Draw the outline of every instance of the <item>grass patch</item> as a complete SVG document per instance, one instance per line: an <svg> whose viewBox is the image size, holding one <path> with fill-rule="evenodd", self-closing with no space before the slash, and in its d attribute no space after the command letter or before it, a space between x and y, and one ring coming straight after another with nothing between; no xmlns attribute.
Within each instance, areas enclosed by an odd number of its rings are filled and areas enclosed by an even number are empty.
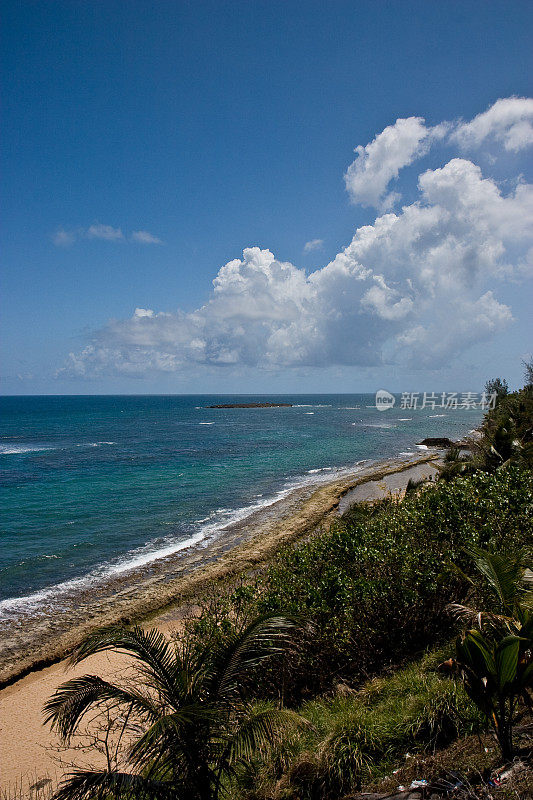
<svg viewBox="0 0 533 800"><path fill-rule="evenodd" d="M440 676L436 668L448 651L434 651L418 661L385 677L373 678L355 692L341 687L335 696L318 699L303 704L298 712L311 724L299 732L297 740L286 741L266 758L250 764L245 775L240 775L241 797L247 800L264 800L271 798L290 800L316 800L320 798L336 798L365 784L380 781L407 753L430 754L458 738L483 731L484 721L478 710L455 683Z"/></svg>

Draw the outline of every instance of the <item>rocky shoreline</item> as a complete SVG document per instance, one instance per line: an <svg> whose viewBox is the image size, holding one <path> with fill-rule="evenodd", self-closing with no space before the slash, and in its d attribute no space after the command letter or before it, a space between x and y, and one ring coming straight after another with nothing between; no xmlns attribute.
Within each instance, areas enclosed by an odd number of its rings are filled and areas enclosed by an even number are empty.
<svg viewBox="0 0 533 800"><path fill-rule="evenodd" d="M0 646L0 686L8 685L29 672L53 663L65 657L89 631L99 626L119 622L128 623L135 622L187 601L205 590L208 586L245 572L270 559L282 545L307 534L335 512L342 497L356 487L437 459L436 453L425 453L415 457L391 459L355 469L353 473L327 483L297 488L287 496L237 522L220 529L216 538L192 546L182 551L101 583L95 584L62 599L51 608L44 608L41 615L2 620L2 640Z"/></svg>
<svg viewBox="0 0 533 800"><path fill-rule="evenodd" d="M208 590L240 578L255 575L287 543L305 538L331 520L352 502L369 501L403 492L409 480L436 476L435 453L425 453L418 456L375 462L325 484L303 487L239 523L224 530L224 535L204 548L197 546L190 551L155 564L148 583L143 575L130 574L130 584L107 598L107 604L88 595L75 608L50 617L51 628L24 627L18 631L29 648L11 652L11 667L4 661L4 676L10 668L12 677L0 691L0 714L3 740L11 743L9 750L0 748L0 793L14 787L31 787L39 779L52 787L57 786L65 771L65 764L71 763L80 768L102 766L93 751L82 752L76 748L62 752L62 764L57 762L57 738L42 722L41 708L65 678L75 678L89 672L110 680L127 675L128 659L121 653L99 653L74 668L63 658L89 630L104 623L134 621L145 627L156 627L167 637L181 630L184 618L194 613L195 603Z"/></svg>

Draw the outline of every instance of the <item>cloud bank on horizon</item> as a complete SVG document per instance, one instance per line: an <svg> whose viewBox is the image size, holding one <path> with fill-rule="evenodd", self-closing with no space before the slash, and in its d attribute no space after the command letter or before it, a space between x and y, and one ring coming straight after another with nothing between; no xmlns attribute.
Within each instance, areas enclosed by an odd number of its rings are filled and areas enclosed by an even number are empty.
<svg viewBox="0 0 533 800"><path fill-rule="evenodd" d="M445 122L429 127L421 116L396 120L365 146L356 147L356 157L343 176L351 202L378 209L374 223L357 228L351 242L326 265L310 274L290 263L278 260L270 250L248 246L241 256L220 268L207 303L191 313L137 308L131 318L113 321L97 332L81 352L71 353L58 374L89 378L105 374L146 375L153 371L174 372L193 367L256 367L268 369L340 365L377 366L390 363L432 370L448 364L469 346L495 335L513 321L512 309L497 298L497 285L529 279L533 274L533 185L524 182L517 167L522 152L533 143L533 98L502 98L470 121ZM438 148L454 155L438 167L421 171L417 178L416 199L398 208L402 199L396 183L401 171ZM511 160L517 173L500 183L471 159L478 157L489 166ZM320 248L322 240L307 242L306 251ZM147 232L138 232L137 241L149 243Z"/></svg>

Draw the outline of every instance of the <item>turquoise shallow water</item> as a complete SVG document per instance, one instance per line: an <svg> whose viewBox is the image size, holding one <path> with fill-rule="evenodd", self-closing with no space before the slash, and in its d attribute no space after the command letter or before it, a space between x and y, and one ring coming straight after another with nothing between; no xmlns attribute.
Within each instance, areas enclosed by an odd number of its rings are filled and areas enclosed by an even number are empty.
<svg viewBox="0 0 533 800"><path fill-rule="evenodd" d="M460 437L480 423L480 410L401 410L398 406L382 413L375 408L373 395L299 395L262 397L170 396L24 397L0 398L0 459L2 504L0 576L0 615L14 615L67 582L95 580L175 551L270 502L293 487L332 478L338 469L354 466L358 461L378 459L416 450L415 443L426 436ZM293 408L220 410L205 408L210 404L254 401L293 402Z"/></svg>

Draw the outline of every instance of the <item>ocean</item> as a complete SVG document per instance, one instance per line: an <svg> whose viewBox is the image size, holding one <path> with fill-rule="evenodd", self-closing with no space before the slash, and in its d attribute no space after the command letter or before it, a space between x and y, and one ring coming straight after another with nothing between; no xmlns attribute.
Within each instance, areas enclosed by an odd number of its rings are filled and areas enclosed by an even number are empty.
<svg viewBox="0 0 533 800"><path fill-rule="evenodd" d="M426 436L462 437L478 425L483 415L479 409L401 409L398 398L395 408L378 412L373 395L225 396L62 396L0 398L0 478L2 501L0 576L0 619L36 613L45 600L120 574L217 535L220 528L274 502L296 488L331 480L360 463L417 452L416 443ZM207 409L209 405L242 402L292 402L292 407L252 409Z"/></svg>

